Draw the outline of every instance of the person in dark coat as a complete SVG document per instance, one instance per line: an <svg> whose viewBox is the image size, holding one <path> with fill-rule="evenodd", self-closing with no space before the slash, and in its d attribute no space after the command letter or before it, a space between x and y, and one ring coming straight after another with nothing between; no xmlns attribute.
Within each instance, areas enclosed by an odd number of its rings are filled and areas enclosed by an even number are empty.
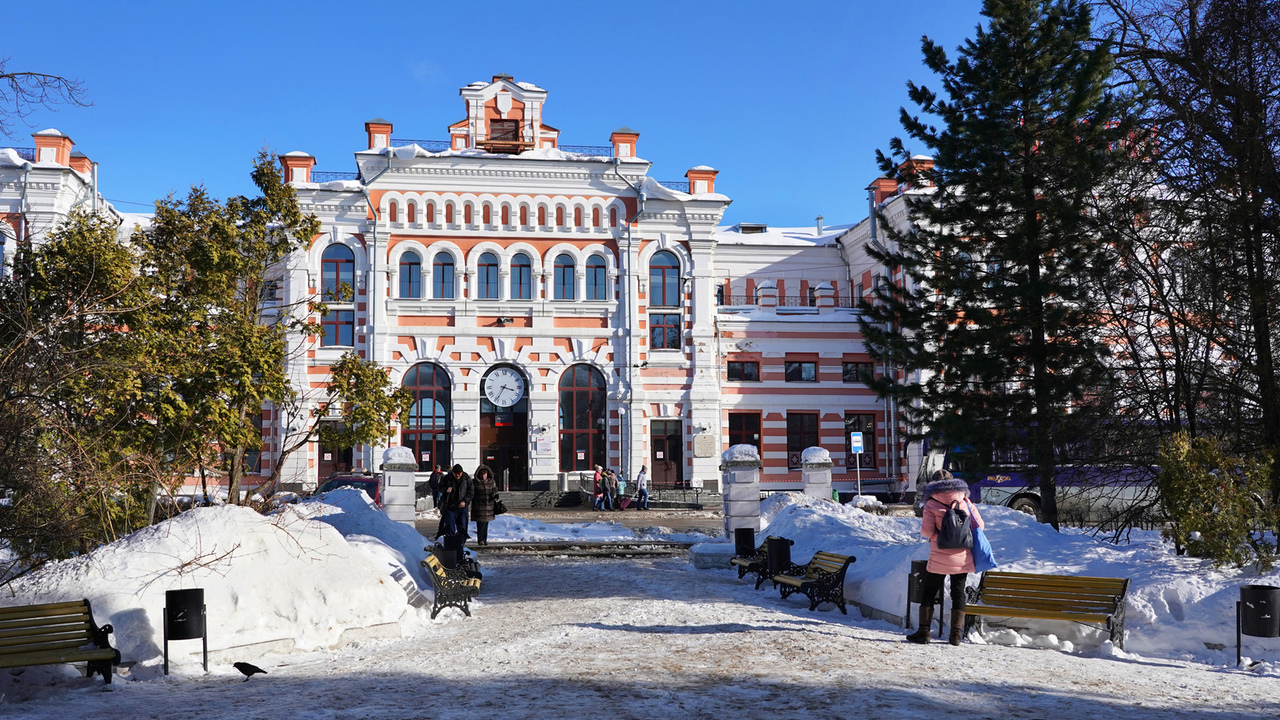
<svg viewBox="0 0 1280 720"><path fill-rule="evenodd" d="M441 481L442 506L441 513L445 534L458 547L462 546L467 536L468 522L468 512L474 496L474 484L472 478L467 475L460 464L455 464L452 469Z"/></svg>
<svg viewBox="0 0 1280 720"><path fill-rule="evenodd" d="M476 535L477 543L482 546L487 545L487 536L488 524L495 518L494 505L497 498L496 482L492 470L486 465L482 464L476 468L473 478L474 489L473 500L471 504L471 518L476 524Z"/></svg>
<svg viewBox="0 0 1280 720"><path fill-rule="evenodd" d="M948 642L952 645L960 645L962 638L966 604L965 589L968 574L975 571L973 552L971 548L938 548L938 537L943 518L950 507L966 512L971 528L982 529L984 523L977 509L969 499L969 485L963 480L955 478L947 470L938 470L923 490L924 495L921 534L930 539L930 553L925 573L921 577L921 597L932 599L937 596L949 577L952 603L951 626ZM907 636L907 641L924 644L928 642L934 607L932 603L921 603L919 609L919 626L916 632Z"/></svg>
<svg viewBox="0 0 1280 720"><path fill-rule="evenodd" d="M432 495L433 507L439 509L441 502L441 481L443 480L444 474L439 464L436 464L433 471L429 477L428 484Z"/></svg>

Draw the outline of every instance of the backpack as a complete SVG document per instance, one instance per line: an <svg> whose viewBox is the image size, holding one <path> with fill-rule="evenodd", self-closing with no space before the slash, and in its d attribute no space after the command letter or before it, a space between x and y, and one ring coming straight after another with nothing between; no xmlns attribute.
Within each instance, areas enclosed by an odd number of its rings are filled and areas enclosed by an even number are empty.
<svg viewBox="0 0 1280 720"><path fill-rule="evenodd" d="M970 527L969 514L956 503L948 508L942 519L937 537L937 548L942 549L973 549L973 535Z"/></svg>

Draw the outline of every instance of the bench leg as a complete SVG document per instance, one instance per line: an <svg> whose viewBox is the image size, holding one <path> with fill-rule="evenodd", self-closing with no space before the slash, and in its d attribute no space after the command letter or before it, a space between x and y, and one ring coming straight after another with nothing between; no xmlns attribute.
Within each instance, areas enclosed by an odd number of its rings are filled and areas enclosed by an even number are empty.
<svg viewBox="0 0 1280 720"><path fill-rule="evenodd" d="M91 677L96 674L101 674L104 680L104 684L111 684L112 680L113 668L112 663L109 661L88 661L87 676Z"/></svg>

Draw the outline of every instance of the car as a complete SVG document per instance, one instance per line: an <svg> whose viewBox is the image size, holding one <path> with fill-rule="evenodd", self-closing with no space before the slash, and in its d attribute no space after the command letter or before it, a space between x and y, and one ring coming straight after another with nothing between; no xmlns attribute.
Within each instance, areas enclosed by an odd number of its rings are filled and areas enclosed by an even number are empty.
<svg viewBox="0 0 1280 720"><path fill-rule="evenodd" d="M323 493L345 487L352 487L364 491L373 501L376 506L381 507L382 500L381 489L381 475L359 474L342 474L327 477L316 489L313 495L317 496Z"/></svg>

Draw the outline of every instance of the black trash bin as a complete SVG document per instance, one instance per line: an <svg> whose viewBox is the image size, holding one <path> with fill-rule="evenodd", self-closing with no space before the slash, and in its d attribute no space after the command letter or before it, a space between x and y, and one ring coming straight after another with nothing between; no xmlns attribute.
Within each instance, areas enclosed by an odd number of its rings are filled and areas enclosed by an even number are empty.
<svg viewBox="0 0 1280 720"><path fill-rule="evenodd" d="M455 569L458 565L458 559L459 551L455 548L449 548L437 545L432 548L432 552L445 568L450 569Z"/></svg>
<svg viewBox="0 0 1280 720"><path fill-rule="evenodd" d="M771 576L783 573L791 567L791 547L795 541L784 538L770 537L767 541L766 555L767 559L768 575Z"/></svg>
<svg viewBox="0 0 1280 720"><path fill-rule="evenodd" d="M734 530L735 555L739 557L750 557L756 555L755 534L754 528L738 528Z"/></svg>
<svg viewBox="0 0 1280 720"><path fill-rule="evenodd" d="M906 614L904 618L904 626L910 628L911 624L910 617L912 603L923 604L931 604L941 608L943 601L943 585L940 585L934 598L925 599L923 589L923 577L927 570L927 560L913 560L911 564L908 580ZM942 612L937 613L939 625L939 637L942 637Z"/></svg>
<svg viewBox="0 0 1280 720"><path fill-rule="evenodd" d="M1245 585L1240 588L1240 627L1242 634L1257 637L1280 637L1280 587L1265 585Z"/></svg>
<svg viewBox="0 0 1280 720"><path fill-rule="evenodd" d="M165 600L163 637L164 645L164 675L169 673L169 661L168 644L170 640L187 640L200 638L203 642L203 669L208 672L207 651L207 632L203 588L186 589L166 591Z"/></svg>

